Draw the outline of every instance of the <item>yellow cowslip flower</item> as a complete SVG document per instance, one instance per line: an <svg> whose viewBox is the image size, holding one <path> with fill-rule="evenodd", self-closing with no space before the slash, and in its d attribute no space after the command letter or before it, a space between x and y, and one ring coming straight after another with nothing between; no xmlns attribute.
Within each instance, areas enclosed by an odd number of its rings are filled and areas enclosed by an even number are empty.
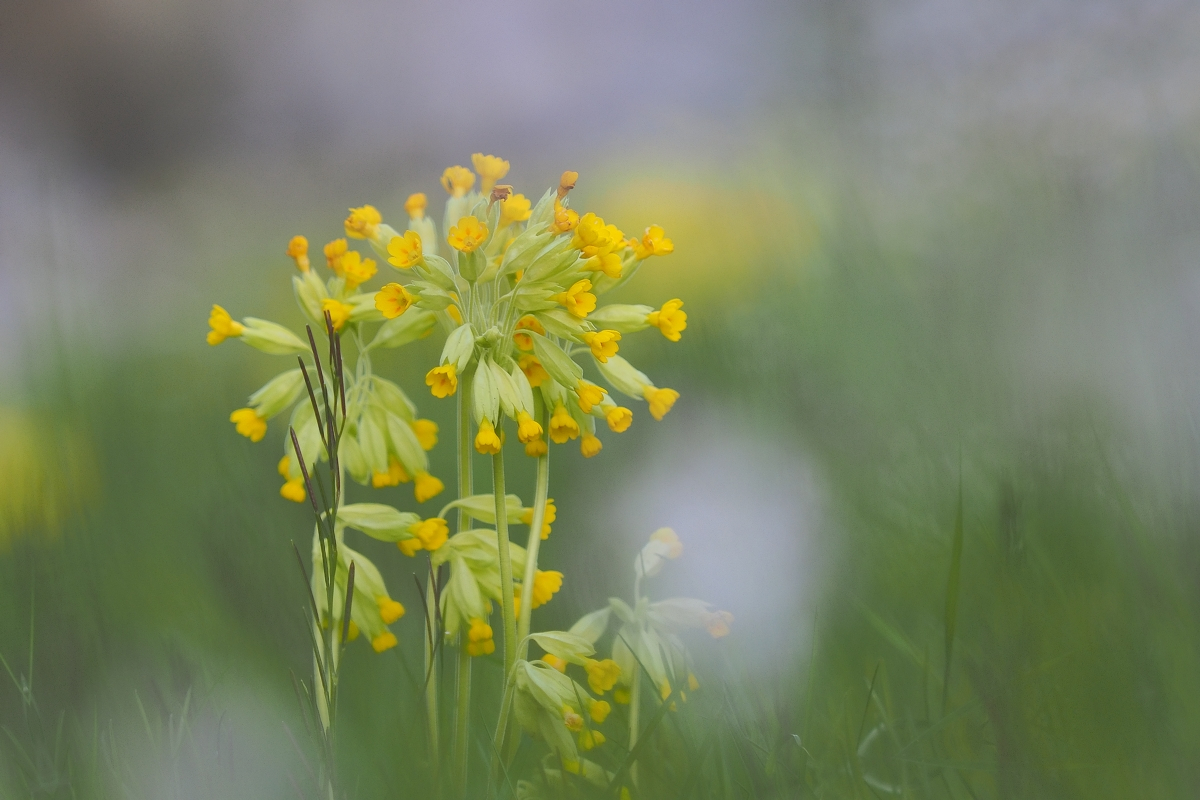
<svg viewBox="0 0 1200 800"><path fill-rule="evenodd" d="M302 503L308 498L302 477L293 478L287 479L280 489L280 495L285 499L298 503Z"/></svg>
<svg viewBox="0 0 1200 800"><path fill-rule="evenodd" d="M321 308L323 312L328 312L335 332L340 331L345 324L353 310L352 306L332 298L324 298L321 303Z"/></svg>
<svg viewBox="0 0 1200 800"><path fill-rule="evenodd" d="M669 681L664 681L659 687L660 696L662 700L666 700L671 695L672 689L671 685ZM673 703L671 710L675 710Z"/></svg>
<svg viewBox="0 0 1200 800"><path fill-rule="evenodd" d="M456 305L451 305L446 308L446 312L457 325L463 325L463 319L461 313Z"/></svg>
<svg viewBox="0 0 1200 800"><path fill-rule="evenodd" d="M474 252L485 240L488 232L486 226L473 216L468 216L460 219L456 226L451 226L447 236L447 240L451 247L461 252L468 253Z"/></svg>
<svg viewBox="0 0 1200 800"><path fill-rule="evenodd" d="M389 458L388 472L377 472L372 474L372 486L375 488L381 488L387 486L395 486L400 484L409 482L411 479L400 462L394 456Z"/></svg>
<svg viewBox="0 0 1200 800"><path fill-rule="evenodd" d="M573 732L578 732L584 729L584 718L568 705L564 705L562 711L563 722L568 729Z"/></svg>
<svg viewBox="0 0 1200 800"><path fill-rule="evenodd" d="M549 229L556 234L571 232L576 226L579 220L579 216L577 212L569 208L564 206L556 199L554 206L554 215Z"/></svg>
<svg viewBox="0 0 1200 800"><path fill-rule="evenodd" d="M633 250L637 259L642 260L652 255L663 256L671 254L673 250L673 243L671 239L665 237L665 230L660 225L652 225L647 227L641 239L631 238L628 243Z"/></svg>
<svg viewBox="0 0 1200 800"><path fill-rule="evenodd" d="M496 433L493 424L490 420L484 419L480 424L474 442L475 449L481 454L490 455L494 455L499 453L501 448L501 442L499 437Z"/></svg>
<svg viewBox="0 0 1200 800"><path fill-rule="evenodd" d="M610 429L614 432L619 433L625 432L631 425L633 416L631 410L627 408L613 405L604 410L606 420Z"/></svg>
<svg viewBox="0 0 1200 800"><path fill-rule="evenodd" d="M441 183L443 187L451 196L456 198L465 196L473 187L475 180L475 176L471 171L460 165L456 165L445 170L441 178Z"/></svg>
<svg viewBox="0 0 1200 800"><path fill-rule="evenodd" d="M598 271L615 280L621 277L623 270L623 263L621 258L616 252L606 252L595 256L589 259L586 264L587 268L593 271Z"/></svg>
<svg viewBox="0 0 1200 800"><path fill-rule="evenodd" d="M360 633L360 630L357 625L352 619L347 627L347 636L346 638L348 642L355 641L358 637Z"/></svg>
<svg viewBox="0 0 1200 800"><path fill-rule="evenodd" d="M607 701L601 700L596 700L591 702L589 712L591 719L598 724L602 724L605 720L611 711L611 706Z"/></svg>
<svg viewBox="0 0 1200 800"><path fill-rule="evenodd" d="M621 670L618 664L612 659L605 659L601 661L589 658L584 664L588 677L589 687L597 694L603 694L614 687L621 674Z"/></svg>
<svg viewBox="0 0 1200 800"><path fill-rule="evenodd" d="M339 238L328 243L324 246L323 251L327 262L327 266L334 274L339 276L342 274L341 265L342 258L346 255L348 248L347 240L343 238Z"/></svg>
<svg viewBox="0 0 1200 800"><path fill-rule="evenodd" d="M580 409L586 414L590 414L593 407L603 401L604 396L608 394L606 389L588 381L581 379L576 387L576 393L578 398Z"/></svg>
<svg viewBox="0 0 1200 800"><path fill-rule="evenodd" d="M508 161L492 155L485 155L481 153L476 153L471 156L473 166L481 181L481 191L485 196L489 193L499 180L506 176L510 168L510 164Z"/></svg>
<svg viewBox="0 0 1200 800"><path fill-rule="evenodd" d="M526 315L519 320L515 326L514 341L519 349L526 351L533 349L533 341L529 334L520 332L523 330L531 330L541 335L545 335L545 329L539 321L531 315Z"/></svg>
<svg viewBox="0 0 1200 800"><path fill-rule="evenodd" d="M542 656L541 660L548 664L558 671L564 673L565 673L568 662L563 659L548 653Z"/></svg>
<svg viewBox="0 0 1200 800"><path fill-rule="evenodd" d="M405 610L402 604L385 595L381 595L375 599L382 619L385 624L390 624L394 622L404 615Z"/></svg>
<svg viewBox="0 0 1200 800"><path fill-rule="evenodd" d="M539 437L539 438L525 444L525 452L527 456L536 458L546 454L547 450L547 446L545 440Z"/></svg>
<svg viewBox="0 0 1200 800"><path fill-rule="evenodd" d="M308 272L310 269L310 261L308 255L308 242L307 238L301 235L297 235L290 240L285 252L286 255L294 260L298 269L302 272Z"/></svg>
<svg viewBox="0 0 1200 800"><path fill-rule="evenodd" d="M369 204L358 208L351 208L350 213L344 222L344 228L347 236L351 238L375 240L378 236L378 226L382 222L382 218L378 210Z"/></svg>
<svg viewBox="0 0 1200 800"><path fill-rule="evenodd" d="M592 285L591 280L583 279L576 282L566 291L556 294L551 298L565 307L573 315L581 319L586 317L589 313L595 310L597 301L596 296L590 292Z"/></svg>
<svg viewBox="0 0 1200 800"><path fill-rule="evenodd" d="M352 290L375 275L377 271L376 262L372 259L363 259L358 251L350 251L341 260L342 273L348 289Z"/></svg>
<svg viewBox="0 0 1200 800"><path fill-rule="evenodd" d="M680 341L681 333L686 327L687 314L682 309L683 302L677 298L668 301L658 310L647 315L646 321L650 326L657 327L667 339L673 342Z"/></svg>
<svg viewBox="0 0 1200 800"><path fill-rule="evenodd" d="M422 549L421 541L415 538L404 539L397 541L397 545L401 552L408 557L412 557Z"/></svg>
<svg viewBox="0 0 1200 800"><path fill-rule="evenodd" d="M551 526L556 518L556 508L553 498L548 498L544 514L542 530L539 537L543 540L547 539L551 531ZM528 508L523 511L521 518L521 522L526 525L531 525L533 516L533 508Z"/></svg>
<svg viewBox="0 0 1200 800"><path fill-rule="evenodd" d="M580 433L579 425L563 405L559 403L555 408L550 420L549 436L556 444L563 444L570 439L576 439Z"/></svg>
<svg viewBox="0 0 1200 800"><path fill-rule="evenodd" d="M532 608L535 609L549 602L554 594L561 589L563 581L563 574L558 571L548 571L536 570L532 595Z"/></svg>
<svg viewBox="0 0 1200 800"><path fill-rule="evenodd" d="M383 315L387 319L393 319L400 316L414 303L415 299L405 286L398 283L392 282L383 286L375 296L375 306Z"/></svg>
<svg viewBox="0 0 1200 800"><path fill-rule="evenodd" d="M424 259L421 238L417 232L409 230L401 236L393 236L386 247L389 255L388 263L399 269L409 269L418 264L423 263Z"/></svg>
<svg viewBox="0 0 1200 800"><path fill-rule="evenodd" d="M519 411L517 417L518 433L518 439L521 443L526 444L536 439L541 437L543 431L541 425L531 417L530 413L523 411Z"/></svg>
<svg viewBox="0 0 1200 800"><path fill-rule="evenodd" d="M581 454L586 458L590 458L600 453L603 446L601 440L593 434L586 434L582 437L580 446Z"/></svg>
<svg viewBox="0 0 1200 800"><path fill-rule="evenodd" d="M557 191L557 199L561 200L568 192L574 188L578 180L579 174L577 171L572 171L568 170L563 172L560 177L560 182Z"/></svg>
<svg viewBox="0 0 1200 800"><path fill-rule="evenodd" d="M426 383L431 389L431 393L438 398L444 398L455 394L458 383L454 364L446 364L431 369L426 376Z"/></svg>
<svg viewBox="0 0 1200 800"><path fill-rule="evenodd" d="M701 687L695 675L689 672L687 680L688 680L688 687L690 691L696 691Z"/></svg>
<svg viewBox="0 0 1200 800"><path fill-rule="evenodd" d="M619 347L617 343L622 339L621 335L618 331L607 329L606 330L585 332L582 336L584 342L590 349L594 357L601 362L606 363L609 357L617 354Z"/></svg>
<svg viewBox="0 0 1200 800"><path fill-rule="evenodd" d="M422 471L416 473L416 477L414 489L415 498L418 503L424 502L441 493L444 489L444 485L441 480L431 475L427 472Z"/></svg>
<svg viewBox="0 0 1200 800"><path fill-rule="evenodd" d="M277 473L286 480L290 477L290 456L285 454L277 464Z"/></svg>
<svg viewBox="0 0 1200 800"><path fill-rule="evenodd" d="M419 192L410 195L407 199L404 205L404 209L409 216L414 219L420 219L424 217L427 204L427 198L425 194Z"/></svg>
<svg viewBox="0 0 1200 800"><path fill-rule="evenodd" d="M667 559L675 559L681 556L683 552L683 544L673 529L664 527L657 530L650 535L650 540L659 542L668 546L668 551L666 555Z"/></svg>
<svg viewBox="0 0 1200 800"><path fill-rule="evenodd" d="M242 408L232 412L229 419L235 424L237 432L255 442L261 441L264 437L267 430L267 420L260 416L253 408Z"/></svg>
<svg viewBox="0 0 1200 800"><path fill-rule="evenodd" d="M513 194L501 202L501 209L499 227L504 227L515 222L527 221L531 215L531 201L522 194Z"/></svg>
<svg viewBox="0 0 1200 800"><path fill-rule="evenodd" d="M677 391L667 388L661 389L648 385L643 387L643 395L649 404L649 411L656 421L660 421L669 412L680 395Z"/></svg>
<svg viewBox="0 0 1200 800"><path fill-rule="evenodd" d="M518 366L526 376L531 387L536 388L540 386L547 380L549 380L549 375L537 357L532 355L522 355L518 360ZM518 337L523 334L517 334ZM528 338L528 334L524 335Z"/></svg>
<svg viewBox="0 0 1200 800"><path fill-rule="evenodd" d="M589 258L600 252L608 250L614 243L609 242L604 220L592 212L587 212L579 220L574 230L571 246L581 251L581 255L585 258Z"/></svg>
<svg viewBox="0 0 1200 800"><path fill-rule="evenodd" d="M585 729L580 732L578 737L579 747L585 751L589 751L602 744L606 741L606 737L599 730L589 729Z"/></svg>
<svg viewBox="0 0 1200 800"><path fill-rule="evenodd" d="M233 320L229 314L223 307L214 304L208 321L210 328L207 338L208 344L215 346L228 338L241 336L245 329L241 323Z"/></svg>
<svg viewBox="0 0 1200 800"><path fill-rule="evenodd" d="M432 552L437 550L448 540L449 532L446 520L439 517L424 519L409 530L421 544L422 549Z"/></svg>
<svg viewBox="0 0 1200 800"><path fill-rule="evenodd" d="M614 690L613 699L619 704L629 704L631 700L631 690L626 687L618 687Z"/></svg>
<svg viewBox="0 0 1200 800"><path fill-rule="evenodd" d="M397 645L398 641L395 635L390 631L385 631L372 639L372 646L376 653L381 653Z"/></svg>
<svg viewBox="0 0 1200 800"><path fill-rule="evenodd" d="M436 423L431 420L425 419L417 419L412 426L415 434L422 449L427 451L431 450L436 446L439 427Z"/></svg>
<svg viewBox="0 0 1200 800"><path fill-rule="evenodd" d="M484 620L473 617L470 621L470 627L467 633L467 651L469 655L474 657L489 655L495 651L495 646L492 628Z"/></svg>
<svg viewBox="0 0 1200 800"><path fill-rule="evenodd" d="M730 633L733 620L733 615L727 611L717 611L705 615L703 622L704 627L713 638L722 638Z"/></svg>

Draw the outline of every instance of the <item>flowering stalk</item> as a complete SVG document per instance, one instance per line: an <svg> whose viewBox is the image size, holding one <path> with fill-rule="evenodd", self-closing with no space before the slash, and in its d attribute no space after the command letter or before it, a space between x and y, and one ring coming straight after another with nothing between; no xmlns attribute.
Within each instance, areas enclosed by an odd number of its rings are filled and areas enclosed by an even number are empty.
<svg viewBox="0 0 1200 800"><path fill-rule="evenodd" d="M521 597L526 598L533 598L538 556L547 506L549 483L549 448L537 458L535 493L534 503L526 551L526 563L522 584ZM523 602L520 611L517 632L518 639L521 643L518 658L523 659L527 657L529 635L531 623L532 602ZM543 408L541 423L544 430L549 428L549 414L548 409Z"/></svg>
<svg viewBox="0 0 1200 800"><path fill-rule="evenodd" d="M504 629L504 676L508 676L516 659L517 647L513 581L505 495L505 482L503 456L502 450L493 455L493 492L495 500L501 595L501 606ZM525 605L532 605L527 598Z"/></svg>
<svg viewBox="0 0 1200 800"><path fill-rule="evenodd" d="M465 632L460 632L457 662L456 722L453 754L456 780L456 796L464 796L468 773L468 749L471 691L471 656L467 648L467 637ZM458 399L458 494L461 499L473 495L472 478L470 380L465 380ZM457 531L462 534L471 518L466 509L460 506L457 511Z"/></svg>

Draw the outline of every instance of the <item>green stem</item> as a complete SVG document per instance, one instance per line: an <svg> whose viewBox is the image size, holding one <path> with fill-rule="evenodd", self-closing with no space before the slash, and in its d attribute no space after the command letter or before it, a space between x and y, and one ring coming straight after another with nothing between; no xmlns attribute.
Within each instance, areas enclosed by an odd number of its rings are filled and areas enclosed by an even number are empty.
<svg viewBox="0 0 1200 800"><path fill-rule="evenodd" d="M440 773L439 754L438 672L435 665L438 637L436 622L436 600L433 583L437 573L431 571L426 588L426 607L429 609L427 623L432 634L427 633L425 640L426 704L429 750L435 789L434 795L438 796L437 788Z"/></svg>
<svg viewBox="0 0 1200 800"><path fill-rule="evenodd" d="M507 514L505 499L505 483L503 454L502 450L493 455L493 490L495 501L496 525L498 541L502 614L504 627L504 674L507 678L516 660L516 624L514 612L514 600L512 568L510 556Z"/></svg>
<svg viewBox="0 0 1200 800"><path fill-rule="evenodd" d="M630 730L628 748L631 753L637 744L639 729L640 695L640 670L635 670L631 688L630 705ZM637 765L636 761L630 765L629 775L633 784L637 785Z"/></svg>
<svg viewBox="0 0 1200 800"><path fill-rule="evenodd" d="M522 596L523 600L518 621L517 637L520 642L520 651L517 657L524 660L527 656L528 644L526 637L530 634L533 590L536 573L538 556L548 497L549 471L549 447L537 460L535 494L532 518L530 525L525 568L522 585ZM549 420L549 409L543 409L541 424L544 432L548 430Z"/></svg>
<svg viewBox="0 0 1200 800"><path fill-rule="evenodd" d="M457 664L458 678L456 701L456 721L454 747L454 766L456 796L465 797L468 773L468 752L471 682L471 659L466 646L465 633L460 632ZM470 417L471 411L470 394L471 381L465 380L462 385L458 400L458 496L462 498L472 495L472 463L470 427ZM471 518L464 508L458 507L457 532L464 531Z"/></svg>

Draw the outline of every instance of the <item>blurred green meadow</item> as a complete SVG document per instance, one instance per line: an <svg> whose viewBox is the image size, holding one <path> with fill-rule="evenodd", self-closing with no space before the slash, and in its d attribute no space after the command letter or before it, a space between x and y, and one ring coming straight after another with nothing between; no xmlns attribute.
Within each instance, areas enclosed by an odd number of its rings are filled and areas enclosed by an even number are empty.
<svg viewBox="0 0 1200 800"><path fill-rule="evenodd" d="M653 732L634 798L1184 798L1200 793L1200 477L1197 248L1200 159L1194 128L1182 122L1108 139L994 128L895 177L884 140L855 138L878 119L832 102L799 121L788 107L741 126L702 116L580 145L477 146L513 158L516 189L537 196L566 167L582 172L574 202L629 230L660 222L677 249L639 274L634 292L648 303L683 297L689 317L682 342L629 341L631 358L683 397L664 421L639 420L589 461L570 447L552 449L558 517L541 559L567 576L562 591L534 616L537 626L560 629L632 588L631 559L654 528L674 526L686 548L650 592L704 597L735 614L731 636L692 642L701 687L675 709L647 710ZM396 216L408 191L434 192L442 167L468 158L417 145L364 159L262 155L155 171L108 195L117 210L86 228L48 215L43 279L9 284L25 308L0 401L0 798L313 798L312 750L291 681L312 672L303 583L291 546L308 547L312 513L278 497L281 421L256 445L235 434L228 413L276 371L273 359L235 344L207 347L204 320L213 302L300 328L282 247L297 232L317 244L338 235L345 207L370 202ZM358 539L408 613L395 627L401 646L382 654L352 646L343 667L339 756L348 797L432 796L423 714L421 604L412 563L386 544ZM442 427L432 472L451 483L453 405L429 397L422 376L442 345L433 339L375 360ZM477 660L471 792L483 798L501 675L498 656ZM409 488L351 487L348 496L416 510ZM539 756L528 742L492 796L506 797ZM120 267L88 272L89 244L101 229L115 238L99 245ZM529 497L533 468L512 458L510 490ZM835 45L849 24L829 8L822 24ZM598 758L617 771L625 757L614 736ZM863 89L834 81L833 96L862 100ZM95 196L65 192L48 196L70 208Z"/></svg>

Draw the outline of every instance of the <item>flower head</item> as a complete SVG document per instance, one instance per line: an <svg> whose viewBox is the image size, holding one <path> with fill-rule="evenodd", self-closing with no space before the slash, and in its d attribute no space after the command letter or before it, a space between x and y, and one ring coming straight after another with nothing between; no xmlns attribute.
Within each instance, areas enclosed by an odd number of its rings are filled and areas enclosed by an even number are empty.
<svg viewBox="0 0 1200 800"><path fill-rule="evenodd" d="M215 346L227 338L241 336L245 329L242 324L233 320L229 314L223 307L214 304L208 321L210 328L207 338L208 344Z"/></svg>
<svg viewBox="0 0 1200 800"><path fill-rule="evenodd" d="M704 627L713 638L721 638L729 634L733 620L733 615L727 611L717 611L706 615L703 622Z"/></svg>
<svg viewBox="0 0 1200 800"><path fill-rule="evenodd" d="M522 355L518 360L518 366L526 376L531 387L536 388L549 379L549 375L537 357L532 355Z"/></svg>
<svg viewBox="0 0 1200 800"><path fill-rule="evenodd" d="M372 475L372 486L375 488L381 488L387 486L395 486L412 480L395 456L389 458L388 469L386 472L377 472Z"/></svg>
<svg viewBox="0 0 1200 800"><path fill-rule="evenodd" d="M593 434L584 434L581 440L580 450L583 457L590 458L599 454L603 446L601 440Z"/></svg>
<svg viewBox="0 0 1200 800"><path fill-rule="evenodd" d="M385 595L381 595L376 598L376 602L382 619L385 624L391 624L400 618L406 612L402 604Z"/></svg>
<svg viewBox="0 0 1200 800"><path fill-rule="evenodd" d="M673 241L666 237L664 229L658 225L652 225L647 227L641 239L630 239L628 243L633 250L637 259L642 260L652 255L661 256L670 255L673 251Z"/></svg>
<svg viewBox="0 0 1200 800"><path fill-rule="evenodd" d="M302 272L308 272L310 268L310 262L308 256L308 242L307 238L301 235L297 235L290 240L288 246L285 251L286 255L294 260L298 269Z"/></svg>
<svg viewBox="0 0 1200 800"><path fill-rule="evenodd" d="M499 226L504 227L515 222L522 222L528 220L531 215L531 201L522 194L514 194L501 201L501 210Z"/></svg>
<svg viewBox="0 0 1200 800"><path fill-rule="evenodd" d="M328 313L335 331L340 331L348 320L354 308L347 304L333 298L326 298L321 301L321 310Z"/></svg>
<svg viewBox="0 0 1200 800"><path fill-rule="evenodd" d="M393 236L386 247L389 255L388 263L399 269L409 269L415 265L423 262L424 258L421 239L417 232L410 230L399 236Z"/></svg>
<svg viewBox="0 0 1200 800"><path fill-rule="evenodd" d="M650 326L659 328L664 336L670 341L675 342L680 341L681 333L686 327L687 314L682 309L683 302L678 299L672 299L663 304L662 308L647 315L646 321Z"/></svg>
<svg viewBox="0 0 1200 800"><path fill-rule="evenodd" d="M347 240L343 238L339 238L328 243L323 247L323 252L326 258L327 266L334 274L339 276L342 274L341 263L342 259L348 251L348 245Z"/></svg>
<svg viewBox="0 0 1200 800"><path fill-rule="evenodd" d="M515 326L514 340L518 348L525 351L532 350L533 346L533 341L529 334L520 332L523 330L531 330L541 335L545 335L545 329L539 321L531 315L526 315L519 320Z"/></svg>
<svg viewBox="0 0 1200 800"><path fill-rule="evenodd" d="M382 221L381 215L375 207L367 205L357 208L351 208L349 215L344 222L344 227L346 235L351 238L366 239L377 239L379 225Z"/></svg>
<svg viewBox="0 0 1200 800"><path fill-rule="evenodd" d="M424 193L418 192L410 195L405 202L404 207L405 211L411 218L420 219L424 217L427 204L427 199Z"/></svg>
<svg viewBox="0 0 1200 800"><path fill-rule="evenodd" d="M597 660L589 658L584 664L588 677L589 687L597 694L603 694L614 687L621 674L621 670L618 664L612 659ZM603 722L601 718L598 722Z"/></svg>
<svg viewBox="0 0 1200 800"><path fill-rule="evenodd" d="M398 283L393 282L385 285L375 296L375 306L383 315L387 319L393 319L400 316L415 302L415 298L408 291L406 287Z"/></svg>
<svg viewBox="0 0 1200 800"><path fill-rule="evenodd" d="M555 408L550 420L549 437L557 444L563 444L570 439L578 438L580 432L579 425L563 405L559 404Z"/></svg>
<svg viewBox="0 0 1200 800"><path fill-rule="evenodd" d="M475 438L474 445L477 452L487 455L494 455L499 453L501 448L501 441L495 430L492 422L485 418L480 424Z"/></svg>
<svg viewBox="0 0 1200 800"><path fill-rule="evenodd" d="M457 165L444 170L441 180L442 187L453 197L463 197L471 190L475 181L475 175L463 166Z"/></svg>
<svg viewBox="0 0 1200 800"><path fill-rule="evenodd" d="M430 451L436 446L439 427L436 423L431 420L425 419L418 419L413 424L413 429L423 450Z"/></svg>
<svg viewBox="0 0 1200 800"><path fill-rule="evenodd" d="M431 389L431 393L438 398L443 398L453 395L456 391L458 381L454 364L444 364L430 370L426 376L426 383Z"/></svg>
<svg viewBox="0 0 1200 800"><path fill-rule="evenodd" d="M612 405L604 410L606 420L610 430L616 433L623 433L629 428L632 422L632 413L630 409L624 407Z"/></svg>
<svg viewBox="0 0 1200 800"><path fill-rule="evenodd" d="M581 319L586 317L589 313L595 310L597 300L596 296L590 292L592 285L591 280L583 279L576 282L566 291L554 295L552 299L561 304L573 315Z"/></svg>
<svg viewBox="0 0 1200 800"><path fill-rule="evenodd" d="M267 429L267 420L260 416L254 408L242 408L232 412L229 419L235 424L237 433L248 438L253 442L261 441L264 437Z"/></svg>
<svg viewBox="0 0 1200 800"><path fill-rule="evenodd" d="M472 163L481 180L481 192L485 195L489 193L498 181L506 176L510 168L510 164L508 161L492 155L485 155L481 153L474 153L472 157Z"/></svg>
<svg viewBox="0 0 1200 800"><path fill-rule="evenodd" d="M423 549L431 552L439 549L448 540L449 530L446 520L439 517L433 517L422 521L413 526L410 531L414 537L420 542Z"/></svg>
<svg viewBox="0 0 1200 800"><path fill-rule="evenodd" d="M547 453L547 446L545 440L540 437L525 444L525 452L528 457L539 457Z"/></svg>
<svg viewBox="0 0 1200 800"><path fill-rule="evenodd" d="M415 498L418 503L422 503L441 493L444 489L444 485L442 481L426 472L422 471L416 473L414 491Z"/></svg>
<svg viewBox="0 0 1200 800"><path fill-rule="evenodd" d="M649 411L656 421L660 421L669 412L680 395L677 391L667 388L657 388L649 385L643 388L643 395L649 404Z"/></svg>
<svg viewBox="0 0 1200 800"><path fill-rule="evenodd" d="M604 397L608 393L606 389L588 381L584 380L580 380L576 388L576 392L580 408L585 413L591 413L593 406L602 402Z"/></svg>
<svg viewBox="0 0 1200 800"><path fill-rule="evenodd" d="M469 655L474 657L488 655L495 651L495 646L492 628L483 619L473 618L470 622L470 627L467 633L467 651Z"/></svg>
<svg viewBox="0 0 1200 800"><path fill-rule="evenodd" d="M521 443L526 444L541 437L543 431L541 426L528 412L520 411L517 416L518 432L517 430L518 439Z"/></svg>
<svg viewBox="0 0 1200 800"><path fill-rule="evenodd" d="M468 253L473 252L480 247L486 238L488 232L486 226L473 216L468 216L459 220L457 225L451 227L448 233L447 240L451 247L461 252Z"/></svg>
<svg viewBox="0 0 1200 800"><path fill-rule="evenodd" d="M617 343L621 338L621 334L614 330L602 330L593 332L585 332L582 337L584 342L590 349L594 357L603 363L618 352L619 347Z"/></svg>
<svg viewBox="0 0 1200 800"><path fill-rule="evenodd" d="M341 258L342 274L346 282L347 288L352 290L361 284L367 281L376 274L376 262L371 259L363 259L358 251L351 251Z"/></svg>

